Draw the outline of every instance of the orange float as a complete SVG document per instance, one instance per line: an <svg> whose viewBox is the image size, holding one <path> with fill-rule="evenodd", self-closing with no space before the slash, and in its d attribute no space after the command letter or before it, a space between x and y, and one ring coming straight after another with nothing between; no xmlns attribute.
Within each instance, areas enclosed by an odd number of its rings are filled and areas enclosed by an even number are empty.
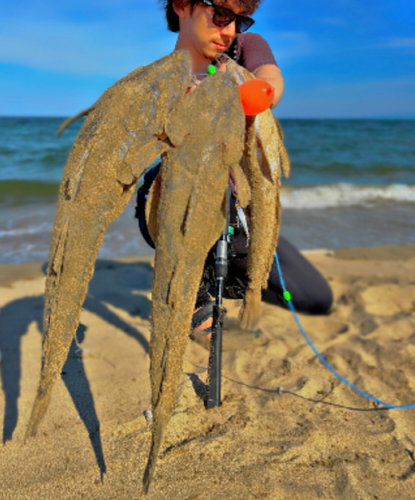
<svg viewBox="0 0 415 500"><path fill-rule="evenodd" d="M268 82L258 79L254 79L245 82L240 85L240 92L242 105L246 116L254 116L264 111L270 107L273 101L274 95L274 89Z"/></svg>

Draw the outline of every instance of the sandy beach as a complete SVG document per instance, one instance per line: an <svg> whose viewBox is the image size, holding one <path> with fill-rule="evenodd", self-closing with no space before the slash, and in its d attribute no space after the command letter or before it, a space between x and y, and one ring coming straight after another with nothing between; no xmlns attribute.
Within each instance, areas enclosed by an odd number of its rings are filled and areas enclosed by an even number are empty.
<svg viewBox="0 0 415 500"><path fill-rule="evenodd" d="M413 500L415 493L415 410L385 409L353 392L323 366L301 335L289 311L263 303L260 338L225 336L223 363L223 406L206 412L200 396L206 380L208 357L206 347L189 340L184 367L180 396L168 432L148 499L345 499ZM151 426L142 413L150 407L149 360L148 356L152 271L152 258L99 260L81 316L81 325L37 438L22 443L36 389L40 367L44 279L41 263L0 266L1 429L4 445L0 447L0 499L141 499L141 481L149 448ZM415 403L415 245L311 251L305 253L328 280L336 298L329 316L300 317L304 327L326 359L342 374L361 389L389 403L400 405ZM230 318L237 316L239 302L226 301Z"/></svg>

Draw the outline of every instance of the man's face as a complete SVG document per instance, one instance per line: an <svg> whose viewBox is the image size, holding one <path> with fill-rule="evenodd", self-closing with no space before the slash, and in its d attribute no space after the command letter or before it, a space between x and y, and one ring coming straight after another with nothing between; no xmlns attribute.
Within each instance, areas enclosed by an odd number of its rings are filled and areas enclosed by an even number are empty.
<svg viewBox="0 0 415 500"><path fill-rule="evenodd" d="M224 52L229 48L236 36L235 25L234 21L227 26L222 28L215 25L212 20L214 9L203 5L197 2L192 12L189 5L180 10L181 14L177 12L180 18L180 37L187 47L180 47L188 49L191 54L211 60L217 55ZM242 15L246 13L239 8L233 0L224 1L218 0L214 3L230 9L235 13Z"/></svg>

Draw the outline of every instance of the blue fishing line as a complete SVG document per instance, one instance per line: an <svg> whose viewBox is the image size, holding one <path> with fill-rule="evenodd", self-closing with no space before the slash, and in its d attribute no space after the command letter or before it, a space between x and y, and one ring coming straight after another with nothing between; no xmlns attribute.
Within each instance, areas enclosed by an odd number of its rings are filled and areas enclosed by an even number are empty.
<svg viewBox="0 0 415 500"><path fill-rule="evenodd" d="M379 404L387 408L394 409L415 409L415 404L405 405L397 405L389 404L361 390L355 385L338 373L319 352L303 328L298 317L293 304L291 294L286 288L281 269L277 252L275 252L275 260L281 285L283 289L283 295L288 304L298 328L308 344L320 361L340 380L362 396ZM246 219L244 215L243 209L238 206L237 205L238 215L248 238L249 236L249 231Z"/></svg>
<svg viewBox="0 0 415 500"><path fill-rule="evenodd" d="M275 260L277 267L281 284L283 289L284 295L288 303L290 309L301 333L310 347L322 363L340 380L362 396L379 404L387 408L396 409L411 409L415 408L415 404L405 405L395 405L386 403L379 399L361 390L355 385L338 373L319 352L303 328L298 317L291 299L291 295L286 289L277 253L275 253Z"/></svg>

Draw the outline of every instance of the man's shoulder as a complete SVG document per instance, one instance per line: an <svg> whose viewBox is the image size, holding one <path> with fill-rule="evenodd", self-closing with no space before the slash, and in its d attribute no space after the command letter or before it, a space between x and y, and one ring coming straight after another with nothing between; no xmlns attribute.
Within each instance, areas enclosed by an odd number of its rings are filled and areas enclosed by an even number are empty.
<svg viewBox="0 0 415 500"><path fill-rule="evenodd" d="M238 35L237 34L238 43L244 44L246 43L250 43L260 41L266 41L260 34L251 32L245 32L247 33L242 33Z"/></svg>
<svg viewBox="0 0 415 500"><path fill-rule="evenodd" d="M270 50L269 45L265 39L257 33L248 32L250 33L244 33L238 34L230 47L227 52L227 55L242 65L246 54L259 53L265 50Z"/></svg>
<svg viewBox="0 0 415 500"><path fill-rule="evenodd" d="M237 36L236 42L238 49L238 55L241 55L243 53L257 52L259 53L264 52L268 52L271 50L269 44L263 36L257 33L248 32L250 33L242 33Z"/></svg>
<svg viewBox="0 0 415 500"><path fill-rule="evenodd" d="M248 71L253 72L261 66L266 65L273 65L278 66L268 42L259 34L249 32L251 33L242 33L237 36L236 43L233 49L233 53L231 56L236 62L247 69Z"/></svg>

